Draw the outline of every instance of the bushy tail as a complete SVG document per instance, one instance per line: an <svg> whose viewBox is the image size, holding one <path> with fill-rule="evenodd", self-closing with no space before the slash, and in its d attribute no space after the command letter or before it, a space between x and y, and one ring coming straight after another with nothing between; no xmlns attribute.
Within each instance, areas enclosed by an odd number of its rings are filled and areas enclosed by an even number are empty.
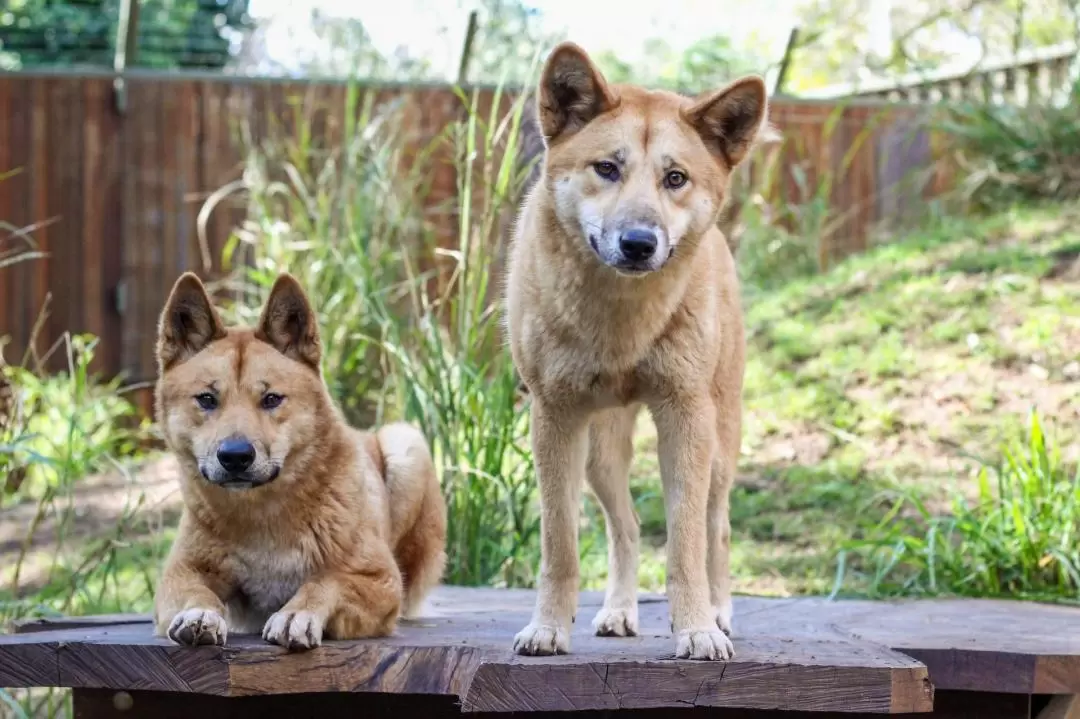
<svg viewBox="0 0 1080 719"><path fill-rule="evenodd" d="M403 617L412 617L420 610L427 595L441 581L446 563L446 507L428 443L419 430L405 423L393 423L376 432L386 469L385 481L389 492L392 539L396 558L404 580Z"/></svg>

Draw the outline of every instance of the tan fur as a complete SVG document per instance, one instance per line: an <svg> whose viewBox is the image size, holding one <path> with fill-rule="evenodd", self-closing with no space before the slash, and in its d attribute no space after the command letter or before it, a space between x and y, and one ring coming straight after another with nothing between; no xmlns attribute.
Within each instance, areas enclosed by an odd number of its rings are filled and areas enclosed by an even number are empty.
<svg viewBox="0 0 1080 719"><path fill-rule="evenodd" d="M656 423L668 526L668 590L677 657L724 660L732 656L728 499L739 453L744 353L744 334L735 265L716 221L725 200L730 175L765 128L768 101L760 78L745 78L695 100L632 86L609 87L583 50L567 42L554 50L546 63L538 94L539 117L547 147L543 175L521 208L507 280L507 316L511 350L517 370L532 396L532 438L542 506L542 556L538 596L532 620L515 638L515 650L527 656L569 652L569 629L576 611L578 580L577 520L580 488L587 479L605 513L609 543L609 582L604 605L592 623L597 634L623 636L638 633L637 588L639 526L629 492L632 435L639 408L647 405ZM649 228L657 240L655 255L631 268L619 254L627 228Z"/></svg>
<svg viewBox="0 0 1080 719"><path fill-rule="evenodd" d="M332 402L320 373L321 350L316 318L300 285L289 275L278 277L257 328L224 328L197 276L187 273L177 281L161 318L158 343L160 378L156 388L156 412L161 432L181 465L184 512L155 597L156 632L183 644L225 643L227 631L261 632L266 640L296 650L318 646L323 638L344 639L392 634L401 615L410 616L441 577L445 561L446 509L427 443L419 431L405 424L391 424L369 434L349 427ZM276 478L249 488L229 489L210 481L226 476L216 454L226 438L245 436L257 450L248 474L255 482ZM218 399L212 412L200 406L195 397L211 391ZM269 392L284 397L279 406L268 409L262 402Z"/></svg>

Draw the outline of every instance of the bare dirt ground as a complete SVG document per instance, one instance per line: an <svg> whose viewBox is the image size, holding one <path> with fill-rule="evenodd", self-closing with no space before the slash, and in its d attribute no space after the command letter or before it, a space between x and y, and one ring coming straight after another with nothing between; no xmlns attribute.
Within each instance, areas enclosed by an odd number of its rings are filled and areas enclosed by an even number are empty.
<svg viewBox="0 0 1080 719"><path fill-rule="evenodd" d="M181 499L177 481L178 468L172 456L160 455L125 472L115 471L87 477L79 482L68 495L42 510L37 503L27 501L4 508L0 513L0 581L4 587L10 586L19 557L25 553L20 570L19 583L22 592L30 591L44 582L61 546L66 551L80 551L91 541L110 534L123 522L126 528L122 540L135 541L168 526L175 526L181 508Z"/></svg>

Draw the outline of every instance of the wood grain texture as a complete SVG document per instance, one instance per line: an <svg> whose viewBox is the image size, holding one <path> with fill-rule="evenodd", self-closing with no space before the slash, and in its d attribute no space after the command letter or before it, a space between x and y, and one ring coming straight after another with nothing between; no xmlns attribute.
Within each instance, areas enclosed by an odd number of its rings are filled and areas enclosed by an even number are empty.
<svg viewBox="0 0 1080 719"><path fill-rule="evenodd" d="M74 693L74 711L76 719L241 719L315 716L321 719L398 719L417 715L427 719L445 719L462 716L461 707L450 697L379 694L300 694L234 698L160 692L77 689ZM1025 696L944 692L932 713L892 715L898 717L937 719L1031 719L1040 706ZM624 709L577 712L571 715L578 719L748 719L796 719L800 717L818 719L867 719L878 715L854 712L822 712L818 713L714 708L687 708L673 711L669 709ZM478 719L563 719L567 712L494 712L469 714Z"/></svg>
<svg viewBox="0 0 1080 719"><path fill-rule="evenodd" d="M954 599L886 602L856 601L834 602L818 599L797 600L782 611L787 622L809 622L839 626L852 636L892 648L926 664L936 688L1021 693L1080 693L1080 608L1025 602L978 599ZM779 607L765 609L763 617L775 616Z"/></svg>
<svg viewBox="0 0 1080 719"><path fill-rule="evenodd" d="M666 601L660 596L640 598L641 637L618 639L591 636L588 621L603 600L599 593L583 593L570 655L551 658L516 657L510 650L512 635L529 618L533 592L442 587L433 595L424 618L402 624L395 636L382 641L330 642L308 654L289 654L255 636L230 635L227 647L180 648L151 635L148 617L132 616L37 620L16 625L17 634L0 638L0 686L63 686L171 691L233 697L301 693L383 693L455 697L467 713L483 712L703 708L859 712L869 714L927 712L933 708L935 691L959 689L1017 694L1066 693L1080 682L1080 610L1026 603L953 601L883 602L736 598L735 660L725 664L673 660Z"/></svg>

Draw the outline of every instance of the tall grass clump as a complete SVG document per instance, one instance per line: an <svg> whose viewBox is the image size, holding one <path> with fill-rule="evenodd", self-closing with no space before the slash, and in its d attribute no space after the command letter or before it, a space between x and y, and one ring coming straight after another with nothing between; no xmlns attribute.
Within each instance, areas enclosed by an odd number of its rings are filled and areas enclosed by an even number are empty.
<svg viewBox="0 0 1080 719"><path fill-rule="evenodd" d="M413 147L405 133L407 107L403 97L377 104L373 95L350 83L342 107L330 107L309 98L292 102L291 126L273 128L268 136L256 138L244 131L248 150L242 179L216 192L204 209L205 216L230 195L242 195L246 216L225 249L225 266L235 270L228 285L237 301L227 304L227 314L240 321L253 323L260 305L277 275L285 270L295 275L319 306L326 378L333 396L352 423L367 424L382 416L381 388L386 378L385 355L371 338L381 331L371 307L375 302L397 310L408 295L404 269L407 251L422 252L430 233L421 210L428 191L431 146Z"/></svg>
<svg viewBox="0 0 1080 719"><path fill-rule="evenodd" d="M999 463L979 468L977 495L972 499L956 496L948 512L935 514L925 503L909 495L898 498L885 518L871 529L866 538L850 543L841 556L841 566L853 559L868 573L870 593L880 595L947 595L1003 597L1080 602L1080 467L1063 462L1058 449L1046 439L1038 414L1033 413L1023 438L1004 448Z"/></svg>
<svg viewBox="0 0 1080 719"><path fill-rule="evenodd" d="M357 426L400 418L420 425L431 444L450 511L446 581L461 584L528 584L534 560L537 527L526 407L518 395L515 374L501 334L499 275L505 239L530 168L520 155L526 97L510 99L500 91L457 93L464 111L434 138L421 143L407 133L407 94L384 104L350 87L341 143L324 143L311 128L312 112L302 109L289 139L252 141L243 181L219 194L243 191L249 216L226 254L235 271L229 283L239 301L231 306L235 317L251 322L278 272L291 271L304 284L317 308L326 349L323 372L334 395ZM439 204L432 197L430 179L448 177L448 170L457 178L452 198Z"/></svg>
<svg viewBox="0 0 1080 719"><path fill-rule="evenodd" d="M991 211L1018 204L1050 200L1064 201L1080 199L1080 81L1069 87L1063 98L1042 98L1031 101L1028 105L969 103L943 111L937 122L938 128L949 136L962 177L960 191L976 210Z"/></svg>
<svg viewBox="0 0 1080 719"><path fill-rule="evenodd" d="M467 111L466 119L452 124L446 140L452 150L458 179L456 197L457 233L452 246L443 248L440 275L446 278L432 294L430 282L412 282L413 317L405 322L382 310L386 350L391 355L397 401L407 419L417 421L431 440L437 462L441 466L449 516L448 578L466 585L530 584L535 563L538 520L535 508L532 458L528 440L528 415L509 353L503 346L500 288L496 280L503 268L503 251L512 218L524 189L530 164L521 157L523 115L528 98L522 94L510 102L507 111L500 110L507 98L496 89L486 113L481 111L479 91L458 94Z"/></svg>

